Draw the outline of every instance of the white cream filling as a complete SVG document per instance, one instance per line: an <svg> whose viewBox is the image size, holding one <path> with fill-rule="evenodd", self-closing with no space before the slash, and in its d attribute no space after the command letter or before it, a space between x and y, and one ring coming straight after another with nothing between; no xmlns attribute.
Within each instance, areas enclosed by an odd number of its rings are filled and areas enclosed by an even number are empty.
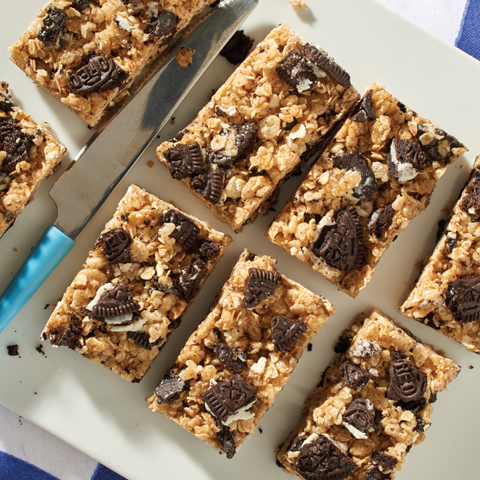
<svg viewBox="0 0 480 480"><path fill-rule="evenodd" d="M140 319L127 325L119 325L113 326L110 330L110 331L115 332L126 332L130 331L133 332L140 331L146 322L146 319L140 318Z"/></svg>
<svg viewBox="0 0 480 480"><path fill-rule="evenodd" d="M395 142L392 142L390 150L390 159L395 165L397 169L398 175L398 181L401 183L411 180L417 176L419 172L414 168L412 164L407 162L403 163L399 162L396 154L396 150L394 147Z"/></svg>
<svg viewBox="0 0 480 480"><path fill-rule="evenodd" d="M128 20L124 17L116 14L114 18L118 26L122 29L128 32L131 32L133 27L132 26Z"/></svg>
<svg viewBox="0 0 480 480"><path fill-rule="evenodd" d="M96 295L92 301L86 306L86 309L92 311L93 307L98 304L99 301L101 297L102 296L106 293L110 291L114 288L113 284L109 283L103 285L97 290Z"/></svg>
<svg viewBox="0 0 480 480"><path fill-rule="evenodd" d="M221 107L218 107L219 109L229 116L233 115L237 112L236 107L232 105L226 109Z"/></svg>
<svg viewBox="0 0 480 480"><path fill-rule="evenodd" d="M253 405L256 401L256 399L249 404L241 408L234 414L229 417L228 417L226 421L222 422L223 425L227 426L234 422L234 421L243 420L247 420L254 417L254 412L248 412L247 410L253 406Z"/></svg>
<svg viewBox="0 0 480 480"><path fill-rule="evenodd" d="M369 436L360 431L356 428L350 424L346 422L342 422L342 423L352 434L355 438L360 439L367 439L368 437Z"/></svg>

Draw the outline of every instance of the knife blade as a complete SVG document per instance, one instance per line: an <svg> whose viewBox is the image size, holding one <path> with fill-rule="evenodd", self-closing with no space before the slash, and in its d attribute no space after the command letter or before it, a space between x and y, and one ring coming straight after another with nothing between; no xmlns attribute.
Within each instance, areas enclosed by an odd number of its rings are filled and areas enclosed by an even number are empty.
<svg viewBox="0 0 480 480"><path fill-rule="evenodd" d="M177 48L193 49L192 65L183 68L176 60L176 48L122 109L100 132L95 134L83 148L50 190L49 194L57 205L57 219L47 229L0 298L0 333L6 327L73 247L77 238L121 180L149 145L205 70L234 33L258 4L258 0L227 0L218 6L217 10L196 27Z"/></svg>

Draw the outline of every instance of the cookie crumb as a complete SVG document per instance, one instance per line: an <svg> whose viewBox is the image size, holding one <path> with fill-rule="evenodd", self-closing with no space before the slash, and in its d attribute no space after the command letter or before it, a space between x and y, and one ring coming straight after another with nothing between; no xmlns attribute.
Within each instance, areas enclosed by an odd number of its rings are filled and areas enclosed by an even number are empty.
<svg viewBox="0 0 480 480"><path fill-rule="evenodd" d="M186 68L186 67L190 67L192 63L192 58L195 53L195 50L190 48L187 49L181 46L176 55L176 59L179 65Z"/></svg>
<svg viewBox="0 0 480 480"><path fill-rule="evenodd" d="M176 124L175 123L175 117L172 117L170 123L172 125Z"/></svg>
<svg viewBox="0 0 480 480"><path fill-rule="evenodd" d="M289 4L295 8L300 8L308 10L310 8L306 5L305 0L290 0Z"/></svg>
<svg viewBox="0 0 480 480"><path fill-rule="evenodd" d="M45 353L43 349L43 345L41 344L36 347L37 352L41 353L44 357L45 355Z"/></svg>
<svg viewBox="0 0 480 480"><path fill-rule="evenodd" d="M8 345L7 347L8 355L13 356L19 356L19 350L18 345Z"/></svg>
<svg viewBox="0 0 480 480"><path fill-rule="evenodd" d="M147 162L147 166L150 168L153 168L154 164L154 162L150 160L150 161Z"/></svg>
<svg viewBox="0 0 480 480"><path fill-rule="evenodd" d="M310 352L313 350L313 346L310 342L307 346L307 351Z"/></svg>
<svg viewBox="0 0 480 480"><path fill-rule="evenodd" d="M474 367L475 366L471 365L470 364L469 369L474 369Z"/></svg>
<svg viewBox="0 0 480 480"><path fill-rule="evenodd" d="M220 52L220 55L227 59L232 65L237 65L243 62L247 57L254 43L254 39L251 37L245 34L243 30L238 30L231 38Z"/></svg>

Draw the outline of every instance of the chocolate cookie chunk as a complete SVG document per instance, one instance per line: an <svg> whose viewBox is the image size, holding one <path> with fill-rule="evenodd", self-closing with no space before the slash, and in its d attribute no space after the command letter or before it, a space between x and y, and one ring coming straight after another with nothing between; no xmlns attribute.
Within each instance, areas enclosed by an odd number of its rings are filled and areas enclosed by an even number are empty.
<svg viewBox="0 0 480 480"><path fill-rule="evenodd" d="M476 275L462 278L456 280L448 283L444 293L445 301L447 307L451 312L458 323L469 323L480 319L480 276Z"/></svg>
<svg viewBox="0 0 480 480"><path fill-rule="evenodd" d="M248 55L253 45L254 41L252 37L245 35L244 30L240 30L235 33L220 52L220 55L224 57L232 64L237 65L244 61Z"/></svg>
<svg viewBox="0 0 480 480"><path fill-rule="evenodd" d="M251 404L256 401L256 391L255 387L245 382L240 375L236 374L220 382L213 385L204 392L201 397L207 409L212 415L223 423L227 422L229 418L241 409Z"/></svg>
<svg viewBox="0 0 480 480"><path fill-rule="evenodd" d="M335 168L347 170L355 170L359 172L361 176L360 184L353 189L353 196L359 200L362 200L377 192L378 188L375 178L368 161L364 156L356 152L351 152L349 153L344 153L336 155L333 159L333 163Z"/></svg>
<svg viewBox="0 0 480 480"><path fill-rule="evenodd" d="M364 123L369 120L375 120L376 116L374 107L371 95L372 95L372 90L369 90L364 96L359 105L358 110L351 118L352 120L357 122Z"/></svg>
<svg viewBox="0 0 480 480"><path fill-rule="evenodd" d="M372 375L366 370L358 366L348 359L347 359L339 366L339 372L341 376L342 381L348 386L352 388L358 388L367 385Z"/></svg>
<svg viewBox="0 0 480 480"><path fill-rule="evenodd" d="M60 332L51 336L50 339L51 345L57 347L61 346L65 346L73 350L77 347L81 347L77 339L77 335L73 332L71 328L68 328Z"/></svg>
<svg viewBox="0 0 480 480"><path fill-rule="evenodd" d="M176 179L182 179L204 171L204 161L201 148L197 142L188 145L180 144L169 149L164 152L164 156L170 171L172 177Z"/></svg>
<svg viewBox="0 0 480 480"><path fill-rule="evenodd" d="M130 247L132 240L130 234L120 227L106 232L100 237L104 244L102 251L105 258L109 264L128 263L131 261L130 256Z"/></svg>
<svg viewBox="0 0 480 480"><path fill-rule="evenodd" d="M429 124L418 124L418 129L416 137L419 141L419 145L426 155L429 162L436 160L445 162L449 157L453 155L452 149L464 146L457 140L457 139L438 128L433 129ZM424 134L427 133L432 133L435 135L429 135L429 140L427 144Z"/></svg>
<svg viewBox="0 0 480 480"><path fill-rule="evenodd" d="M374 410L372 402L370 400L362 398L355 398L346 409L343 418L343 422L347 423L359 431L365 434L374 426Z"/></svg>
<svg viewBox="0 0 480 480"><path fill-rule="evenodd" d="M244 297L241 304L242 308L253 308L259 304L266 298L274 293L277 288L281 278L279 274L270 271L257 268L249 268L244 290Z"/></svg>
<svg viewBox="0 0 480 480"><path fill-rule="evenodd" d="M395 457L388 455L383 452L373 452L371 458L371 464L377 465L381 467L382 471L390 471L394 469L398 463L398 461Z"/></svg>
<svg viewBox="0 0 480 480"><path fill-rule="evenodd" d="M15 105L7 96L0 92L0 110L1 110L6 113L13 111ZM7 85L6 89L9 86Z"/></svg>
<svg viewBox="0 0 480 480"><path fill-rule="evenodd" d="M359 469L352 459L346 455L337 447L324 435L319 435L316 439L303 445L298 456L295 464L295 468L298 474L302 476L305 480L342 480L349 477Z"/></svg>
<svg viewBox="0 0 480 480"><path fill-rule="evenodd" d="M180 291L188 302L193 298L208 270L204 261L198 258L198 259L192 261L188 264L179 268L179 273L174 280L174 285L176 289Z"/></svg>
<svg viewBox="0 0 480 480"><path fill-rule="evenodd" d="M214 241L204 241L201 245L199 249L199 253L202 259L205 261L211 260L217 257L220 252L220 244Z"/></svg>
<svg viewBox="0 0 480 480"><path fill-rule="evenodd" d="M186 388L186 384L180 377L172 376L166 376L159 383L154 390L154 392L157 397L157 403L164 403L168 404L172 402L177 399Z"/></svg>
<svg viewBox="0 0 480 480"><path fill-rule="evenodd" d="M301 52L304 57L329 76L345 88L350 87L350 75L331 58L309 43L305 43L301 48Z"/></svg>
<svg viewBox="0 0 480 480"><path fill-rule="evenodd" d="M17 344L13 345L8 345L7 348L7 352L9 356L19 356L19 348Z"/></svg>
<svg viewBox="0 0 480 480"><path fill-rule="evenodd" d="M215 343L213 345L213 349L216 355L224 367L231 372L236 374L240 373L246 365L246 358L243 352L238 349L231 347L225 344Z"/></svg>
<svg viewBox="0 0 480 480"><path fill-rule="evenodd" d="M236 443L233 434L229 428L225 426L217 433L217 438L221 444L221 449L228 459L232 459L236 452Z"/></svg>
<svg viewBox="0 0 480 480"><path fill-rule="evenodd" d="M390 153L387 155L388 175L392 179L402 183L409 181L416 177L420 171L425 169L427 157L418 144L410 140L405 139L399 140L395 137L391 144Z"/></svg>
<svg viewBox="0 0 480 480"><path fill-rule="evenodd" d="M474 178L467 187L463 196L463 198L459 206L459 208L473 216L480 217L480 169L476 166L472 173Z"/></svg>
<svg viewBox="0 0 480 480"><path fill-rule="evenodd" d="M29 155L32 144L32 137L23 134L15 119L0 118L0 149L7 153L1 164L0 171L6 174L10 174L16 170L16 166L22 162L30 162L30 157Z"/></svg>
<svg viewBox="0 0 480 480"><path fill-rule="evenodd" d="M390 377L390 383L387 392L387 398L395 401L410 402L415 402L420 400L423 396L426 390L428 381L426 374L422 372L408 361L401 356L398 352L391 352L392 361L389 369Z"/></svg>
<svg viewBox="0 0 480 480"><path fill-rule="evenodd" d="M129 287L125 285L119 284L114 287L113 289L108 291L101 296L97 304L93 306L92 310L89 316L96 319L102 319L126 315L132 313L137 314L140 308L140 307L133 299L131 291Z"/></svg>
<svg viewBox="0 0 480 480"><path fill-rule="evenodd" d="M76 9L76 10L81 11L88 7L90 4L90 0L73 0L71 6Z"/></svg>
<svg viewBox="0 0 480 480"><path fill-rule="evenodd" d="M186 250L190 250L197 240L200 229L194 222L181 212L171 209L163 213L161 220L162 223L173 223L176 227L170 235Z"/></svg>
<svg viewBox="0 0 480 480"><path fill-rule="evenodd" d="M324 227L318 239L313 245L311 249L315 256L323 258L328 265L343 272L347 271L353 268L358 268L366 265L366 251L360 219L354 207L351 205L336 213L334 225Z"/></svg>
<svg viewBox="0 0 480 480"><path fill-rule="evenodd" d="M43 25L38 33L37 37L43 44L47 46L51 46L56 44L68 19L68 17L64 10L52 7L48 10L47 15L43 21Z"/></svg>
<svg viewBox="0 0 480 480"><path fill-rule="evenodd" d="M150 35L148 41L149 42L155 41L155 37L159 37L163 36L172 35L175 33L179 20L178 16L174 13L166 10L159 12L158 16L153 18L148 22L147 27L147 31Z"/></svg>
<svg viewBox="0 0 480 480"><path fill-rule="evenodd" d="M373 212L371 216L369 221L368 226L369 231L379 239L383 241L382 236L383 232L388 229L392 221L395 214L395 211L391 205L386 205L379 208Z"/></svg>
<svg viewBox="0 0 480 480"><path fill-rule="evenodd" d="M221 170L211 170L206 173L193 177L190 183L191 188L199 193L208 201L216 205L220 200L222 194L224 183L224 175Z"/></svg>
<svg viewBox="0 0 480 480"><path fill-rule="evenodd" d="M366 480L390 480L391 476L380 471L379 467L375 466L370 466L365 473L366 475Z"/></svg>
<svg viewBox="0 0 480 480"><path fill-rule="evenodd" d="M306 323L294 319L290 319L282 315L278 315L273 318L271 323L272 341L276 352L284 351L296 342L307 329Z"/></svg>
<svg viewBox="0 0 480 480"><path fill-rule="evenodd" d="M314 86L317 78L312 67L304 57L296 50L290 50L284 60L276 67L276 71L280 78L281 78L289 84L297 89L299 93L309 90Z"/></svg>
<svg viewBox="0 0 480 480"><path fill-rule="evenodd" d="M121 87L128 76L128 73L118 66L113 59L108 60L99 54L99 56L91 57L86 65L80 68L75 73L68 75L68 81L74 94L87 94L95 92L99 93L116 88Z"/></svg>
<svg viewBox="0 0 480 480"><path fill-rule="evenodd" d="M154 342L150 342L150 337L147 332L139 331L127 331L127 337L131 339L136 343L142 347L146 349L151 350L159 344L160 338Z"/></svg>

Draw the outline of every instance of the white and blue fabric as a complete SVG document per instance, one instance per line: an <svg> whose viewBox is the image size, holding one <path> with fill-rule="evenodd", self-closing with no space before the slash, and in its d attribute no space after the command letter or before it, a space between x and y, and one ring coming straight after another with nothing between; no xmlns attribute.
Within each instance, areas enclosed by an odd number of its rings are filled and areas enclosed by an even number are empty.
<svg viewBox="0 0 480 480"><path fill-rule="evenodd" d="M4 407L0 405L0 479L10 480L121 480L124 478L112 471ZM404 16L477 59L480 60L480 0L379 0L384 4ZM50 452L56 452L53 457Z"/></svg>

